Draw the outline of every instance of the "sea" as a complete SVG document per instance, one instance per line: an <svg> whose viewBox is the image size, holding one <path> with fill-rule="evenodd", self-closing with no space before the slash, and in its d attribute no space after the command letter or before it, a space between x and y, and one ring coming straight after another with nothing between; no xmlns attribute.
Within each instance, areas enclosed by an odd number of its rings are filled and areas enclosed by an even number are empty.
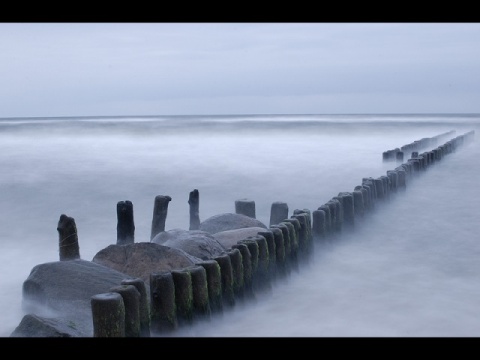
<svg viewBox="0 0 480 360"><path fill-rule="evenodd" d="M235 212L235 200L247 199L255 202L256 218L269 226L271 204L279 201L288 203L290 215L296 209L315 210L341 192L350 192L366 178L382 176L399 166L398 160L384 160L383 153L423 139L449 133L451 138L473 131L478 135L480 128L480 114L326 114L274 115L148 116L0 118L0 326L0 337L9 337L25 314L22 308L22 285L35 265L59 260L57 224L62 213L74 218L77 228L81 259L92 260L97 252L116 242L117 202L128 200L133 203L136 242L149 242L155 196L170 195L165 230L189 228L189 192L199 190L199 213L201 221L218 214ZM356 222L354 231L343 234L327 245L315 246L308 262L273 284L270 290L207 321L179 329L173 336L186 337L480 337L480 142L475 138L434 164L419 176L407 181L406 191L394 195ZM445 138L429 150L448 142ZM412 155L406 151L404 162Z"/></svg>

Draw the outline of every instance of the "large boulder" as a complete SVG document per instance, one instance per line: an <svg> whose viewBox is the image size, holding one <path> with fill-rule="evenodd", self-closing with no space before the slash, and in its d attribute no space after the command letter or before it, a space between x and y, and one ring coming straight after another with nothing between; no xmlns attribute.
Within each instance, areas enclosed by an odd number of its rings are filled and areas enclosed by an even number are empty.
<svg viewBox="0 0 480 360"><path fill-rule="evenodd" d="M171 230L165 231L158 234L151 240L151 242L178 249L180 249L191 255L204 260L208 260L225 253L225 249L210 233L199 230L193 230L173 229Z"/></svg>
<svg viewBox="0 0 480 360"><path fill-rule="evenodd" d="M22 304L24 311L29 315L25 315L18 327L12 333L11 337L49 337L56 336L89 337L93 336L93 320L91 308L91 297L98 294L109 292L112 287L120 285L124 279L133 279L129 275L90 261L78 259L76 260L51 262L37 265L32 270L30 274L23 284L23 293Z"/></svg>
<svg viewBox="0 0 480 360"><path fill-rule="evenodd" d="M240 241L245 239L248 237L257 235L259 232L266 231L266 229L262 227L249 227L247 228L243 228L231 230L222 231L214 234L213 236L221 245L227 249L229 249Z"/></svg>
<svg viewBox="0 0 480 360"><path fill-rule="evenodd" d="M252 227L259 227L267 229L267 226L258 220L248 216L242 214L230 213L224 213L222 214L215 215L207 219L200 223L200 230L213 234L224 231Z"/></svg>
<svg viewBox="0 0 480 360"><path fill-rule="evenodd" d="M184 268L196 264L202 260L193 256L180 249L170 247L151 242L139 242L125 245L111 245L99 251L92 260L93 262L110 268L129 275L135 278L140 278L149 286L150 273L175 270Z"/></svg>

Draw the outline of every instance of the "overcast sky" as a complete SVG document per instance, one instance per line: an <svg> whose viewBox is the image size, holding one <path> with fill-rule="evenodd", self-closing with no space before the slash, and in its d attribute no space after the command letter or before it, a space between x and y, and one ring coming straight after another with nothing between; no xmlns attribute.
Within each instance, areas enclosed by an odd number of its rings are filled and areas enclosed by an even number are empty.
<svg viewBox="0 0 480 360"><path fill-rule="evenodd" d="M480 113L480 23L0 23L0 117L96 116L113 115L280 114L419 113Z"/></svg>

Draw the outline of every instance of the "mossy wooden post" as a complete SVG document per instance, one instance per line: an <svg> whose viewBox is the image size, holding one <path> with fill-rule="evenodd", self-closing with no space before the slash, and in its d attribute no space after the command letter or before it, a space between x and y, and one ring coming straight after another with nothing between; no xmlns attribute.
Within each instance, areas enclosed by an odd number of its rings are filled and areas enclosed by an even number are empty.
<svg viewBox="0 0 480 360"><path fill-rule="evenodd" d="M189 226L189 230L197 230L200 228L199 207L199 190L195 189L189 193L189 198L188 202L189 206L190 221Z"/></svg>
<svg viewBox="0 0 480 360"><path fill-rule="evenodd" d="M157 195L154 201L154 206L151 231L151 236L150 240L154 238L158 233L165 231L165 226L169 202L173 199L169 196Z"/></svg>
<svg viewBox="0 0 480 360"><path fill-rule="evenodd" d="M330 229L330 233L333 235L341 231L341 227L339 227L339 217L338 208L336 204L333 200L329 200L325 205L329 208L330 214L331 225Z"/></svg>
<svg viewBox="0 0 480 360"><path fill-rule="evenodd" d="M209 301L209 297L207 279L207 275L206 271L204 267L199 265L193 265L185 268L190 272L192 284L193 304L193 311L194 319L209 318L211 314L211 310Z"/></svg>
<svg viewBox="0 0 480 360"><path fill-rule="evenodd" d="M388 170L387 173L388 178L390 179L390 183L391 185L390 187L391 193L396 193L398 188L398 174L396 170Z"/></svg>
<svg viewBox="0 0 480 360"><path fill-rule="evenodd" d="M191 274L188 270L184 269L175 269L171 271L174 284L175 292L175 300L177 312L177 317L179 325L188 324L193 321L193 290L192 283Z"/></svg>
<svg viewBox="0 0 480 360"><path fill-rule="evenodd" d="M348 230L353 230L355 226L355 218L354 201L353 194L349 192L340 192L337 198L342 201L344 218L344 228Z"/></svg>
<svg viewBox="0 0 480 360"><path fill-rule="evenodd" d="M306 212L297 212L296 214L292 215L292 219L298 220L300 225L299 234L299 248L301 252L302 256L308 258L312 253L313 242L312 239L312 231L310 219L310 214Z"/></svg>
<svg viewBox="0 0 480 360"><path fill-rule="evenodd" d="M207 281L209 298L210 308L213 313L222 313L223 309L222 286L221 271L220 267L217 261L212 259L202 261L196 264L201 266L205 268L207 277Z"/></svg>
<svg viewBox="0 0 480 360"><path fill-rule="evenodd" d="M324 204L317 208L317 210L325 211L325 236L328 236L332 231L332 223L331 212L330 207L326 204Z"/></svg>
<svg viewBox="0 0 480 360"><path fill-rule="evenodd" d="M126 279L122 280L121 285L132 285L136 288L140 295L139 305L140 327L140 337L150 337L150 300L148 296L147 288L145 282L140 278L133 279Z"/></svg>
<svg viewBox="0 0 480 360"><path fill-rule="evenodd" d="M362 219L366 214L368 210L368 191L365 187L361 186L355 186L353 193L354 198L355 214L359 219Z"/></svg>
<svg viewBox="0 0 480 360"><path fill-rule="evenodd" d="M273 229L277 228L281 230L283 238L283 241L285 253L285 261L287 269L289 272L292 268L294 263L292 252L292 247L290 239L290 233L289 229L286 224L282 222L276 225L273 225L269 228L273 228Z"/></svg>
<svg viewBox="0 0 480 360"><path fill-rule="evenodd" d="M223 305L226 307L232 307L235 305L234 284L234 278L232 265L230 256L225 253L212 258L217 262L220 267L221 275L222 295Z"/></svg>
<svg viewBox="0 0 480 360"><path fill-rule="evenodd" d="M140 294L134 285L119 285L111 288L110 291L119 293L122 297L124 303L125 311L125 337L140 337Z"/></svg>
<svg viewBox="0 0 480 360"><path fill-rule="evenodd" d="M171 272L155 272L150 274L150 282L151 326L151 332L158 334L172 331L178 328L178 324L176 304L175 293L175 288L173 278Z"/></svg>
<svg viewBox="0 0 480 360"><path fill-rule="evenodd" d="M288 230L290 246L291 256L295 263L297 260L299 248L299 238L298 229L295 224L298 226L298 221L294 223L290 220L292 219L285 219L280 225L286 226Z"/></svg>
<svg viewBox="0 0 480 360"><path fill-rule="evenodd" d="M232 248L226 252L230 258L230 261L232 266L233 282L233 292L235 297L243 300L244 296L245 288L244 271L242 254L238 248Z"/></svg>
<svg viewBox="0 0 480 360"><path fill-rule="evenodd" d="M271 283L269 275L269 260L268 245L265 237L261 235L257 234L257 235L247 237L244 241L247 242L247 246L250 246L248 242L253 241L257 244L256 248L258 252L257 259L258 257L256 274L253 285L255 291L262 291L267 290L271 288Z"/></svg>
<svg viewBox="0 0 480 360"><path fill-rule="evenodd" d="M391 188L391 183L390 179L387 175L384 175L380 176L380 178L383 182L384 191L385 199L389 199L390 198Z"/></svg>
<svg viewBox="0 0 480 360"><path fill-rule="evenodd" d="M127 200L128 201L119 201L116 208L117 212L117 245L121 245L130 244L134 243L134 234L135 230L133 210L133 206L132 202Z"/></svg>
<svg viewBox="0 0 480 360"><path fill-rule="evenodd" d="M311 215L309 210L296 210L291 218L299 220L300 228L299 232L300 236L299 239L303 254L307 255L307 256L311 254L313 243L312 228Z"/></svg>
<svg viewBox="0 0 480 360"><path fill-rule="evenodd" d="M250 297L254 296L252 284L253 279L252 262L252 256L248 247L245 243L238 242L232 246L232 249L237 249L240 251L242 258L243 273L244 283L243 291L242 293L243 297Z"/></svg>
<svg viewBox="0 0 480 360"><path fill-rule="evenodd" d="M263 236L266 240L268 249L269 259L268 266L268 270L269 276L271 280L275 280L276 276L276 249L274 237L273 232L270 230L266 230L264 231L260 231L259 230L258 235Z"/></svg>
<svg viewBox="0 0 480 360"><path fill-rule="evenodd" d="M399 162L403 162L404 158L404 153L401 151L400 151L396 153L395 158L396 156L396 161Z"/></svg>
<svg viewBox="0 0 480 360"><path fill-rule="evenodd" d="M368 202L369 206L369 210L373 210L375 208L376 198L376 191L375 186L372 179L362 179L362 186L368 189L369 196L369 200Z"/></svg>
<svg viewBox="0 0 480 360"><path fill-rule="evenodd" d="M379 177L374 179L374 183L376 191L377 198L379 201L383 201L385 198L385 193L384 184L383 180Z"/></svg>
<svg viewBox="0 0 480 360"><path fill-rule="evenodd" d="M345 216L344 215L344 211L343 202L337 197L333 197L328 203L329 205L333 204L334 214L334 219L336 231L337 233L341 233L343 229Z"/></svg>
<svg viewBox="0 0 480 360"><path fill-rule="evenodd" d="M276 225L283 221L284 219L288 218L288 211L289 211L287 203L283 202L273 202L271 206L270 220L269 225Z"/></svg>
<svg viewBox="0 0 480 360"><path fill-rule="evenodd" d="M251 239L245 239L238 241L238 243L245 244L250 252L252 281L252 289L255 290L255 285L257 281L258 261L259 251L257 242Z"/></svg>
<svg viewBox="0 0 480 360"><path fill-rule="evenodd" d="M71 260L80 259L80 254L79 247L77 230L74 218L68 216L64 214L62 214L59 219L57 230L59 234L59 255L60 261L66 261Z"/></svg>
<svg viewBox="0 0 480 360"><path fill-rule="evenodd" d="M91 304L93 323L93 337L125 337L125 308L122 296L116 292L108 292L106 293L98 294L91 297Z"/></svg>
<svg viewBox="0 0 480 360"><path fill-rule="evenodd" d="M236 214L241 214L255 219L256 217L255 202L251 200L245 199L235 200L235 210Z"/></svg>
<svg viewBox="0 0 480 360"><path fill-rule="evenodd" d="M317 241L323 241L326 237L326 214L324 210L317 210L319 209L312 211L312 235L314 240Z"/></svg>
<svg viewBox="0 0 480 360"><path fill-rule="evenodd" d="M298 219L292 218L286 219L280 224L287 226L289 231L289 235L291 247L291 256L293 263L298 265L299 259L303 250L301 248L303 244L301 244L301 238L304 234L301 234L301 226Z"/></svg>
<svg viewBox="0 0 480 360"><path fill-rule="evenodd" d="M365 209L363 193L361 190L354 190L352 193L353 198L354 210L354 215L356 219L361 219L364 217L365 213Z"/></svg>
<svg viewBox="0 0 480 360"><path fill-rule="evenodd" d="M285 250L284 240L282 231L280 228L271 226L269 230L273 235L274 240L275 244L275 257L276 273L275 271L277 277L282 276L286 276L288 272L288 268Z"/></svg>

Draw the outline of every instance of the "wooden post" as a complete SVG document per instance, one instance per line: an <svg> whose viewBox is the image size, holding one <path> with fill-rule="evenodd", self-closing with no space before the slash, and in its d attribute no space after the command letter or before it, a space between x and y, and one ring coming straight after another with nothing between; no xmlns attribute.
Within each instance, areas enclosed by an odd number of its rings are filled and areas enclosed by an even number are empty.
<svg viewBox="0 0 480 360"><path fill-rule="evenodd" d="M57 227L57 230L59 234L59 253L60 261L64 261L71 260L80 259L80 256L78 240L77 230L74 218L68 216L63 213L60 217Z"/></svg>
<svg viewBox="0 0 480 360"><path fill-rule="evenodd" d="M235 213L245 215L255 219L256 218L255 203L254 201L245 199L241 199L243 200L236 200L235 203Z"/></svg>
<svg viewBox="0 0 480 360"><path fill-rule="evenodd" d="M134 285L119 285L111 288L110 291L119 293L122 297L124 303L125 311L125 337L140 337L140 294Z"/></svg>
<svg viewBox="0 0 480 360"><path fill-rule="evenodd" d="M283 202L273 202L271 206L270 222L269 225L276 225L283 221L283 220L288 218L288 207L287 203Z"/></svg>
<svg viewBox="0 0 480 360"><path fill-rule="evenodd" d="M159 333L167 332L177 329L178 325L177 313L176 313L175 290L174 282L171 272L155 272L150 274L151 320L151 326L152 332Z"/></svg>
<svg viewBox="0 0 480 360"><path fill-rule="evenodd" d="M150 337L150 302L145 282L140 278L134 279L126 279L122 280L121 285L132 285L136 288L140 295L139 305L140 327L140 337Z"/></svg>
<svg viewBox="0 0 480 360"><path fill-rule="evenodd" d="M189 198L188 202L189 206L190 221L189 226L189 230L197 230L200 228L199 207L199 190L195 189L189 193Z"/></svg>
<svg viewBox="0 0 480 360"><path fill-rule="evenodd" d="M193 322L193 289L192 284L191 273L186 269L175 269L171 271L175 289L175 300L177 311L177 317L179 324L187 324Z"/></svg>
<svg viewBox="0 0 480 360"><path fill-rule="evenodd" d="M158 195L155 197L154 206L152 223L151 232L151 236L150 240L152 240L155 236L161 232L165 231L165 225L168 209L168 204L173 199L169 196Z"/></svg>
<svg viewBox="0 0 480 360"><path fill-rule="evenodd" d="M109 293L98 294L91 297L91 304L93 323L93 337L125 337L125 308L122 296L116 292L107 292Z"/></svg>
<svg viewBox="0 0 480 360"><path fill-rule="evenodd" d="M117 245L121 245L130 244L134 243L134 235L135 229L133 211L133 206L132 202L127 200L128 201L119 201L117 204Z"/></svg>

